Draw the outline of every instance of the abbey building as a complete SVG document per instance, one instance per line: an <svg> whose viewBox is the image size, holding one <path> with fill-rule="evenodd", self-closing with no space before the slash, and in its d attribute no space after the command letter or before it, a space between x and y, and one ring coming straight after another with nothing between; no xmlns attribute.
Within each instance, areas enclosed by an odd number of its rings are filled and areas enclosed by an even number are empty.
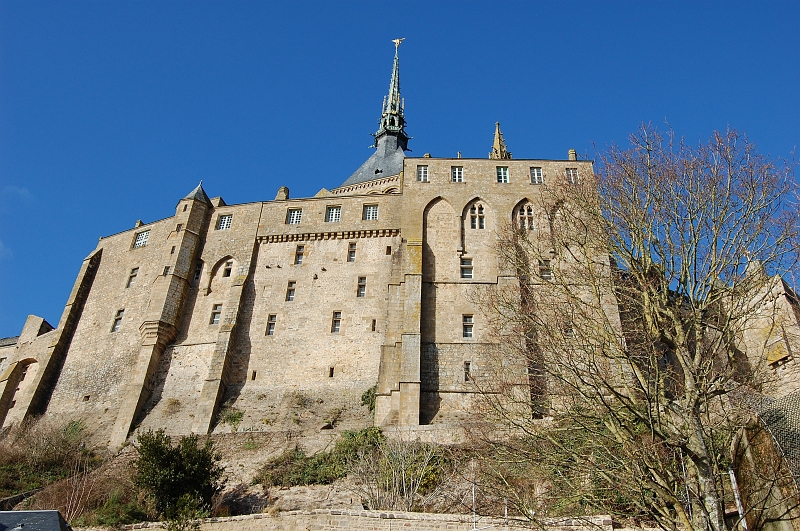
<svg viewBox="0 0 800 531"><path fill-rule="evenodd" d="M282 403L299 397L340 408L360 407L362 393L376 386L375 424L413 426L451 422L469 410L472 390L469 379L481 368L480 346L492 340L485 317L470 295L475 285L496 284L501 276L493 245L500 225L513 219L533 230L544 230L535 206L545 186L567 186L593 174L592 162L579 160L571 150L566 160L512 159L497 124L492 152L484 159L409 157L396 50L389 92L384 101L373 155L339 185L309 198L291 198L282 186L274 200L228 206L221 197L209 198L201 184L178 202L173 216L103 238L84 260L59 323L54 327L36 316L29 317L19 337L0 340L0 422L7 427L35 415L83 419L98 442L119 447L135 428L163 428L172 433L209 433L217 428L222 404L232 404L243 413L240 429L264 427L280 420Z"/></svg>

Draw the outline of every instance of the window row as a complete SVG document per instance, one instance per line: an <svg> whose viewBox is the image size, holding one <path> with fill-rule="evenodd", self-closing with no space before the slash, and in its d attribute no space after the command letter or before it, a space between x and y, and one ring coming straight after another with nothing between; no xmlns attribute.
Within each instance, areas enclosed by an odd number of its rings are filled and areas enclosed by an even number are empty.
<svg viewBox="0 0 800 531"><path fill-rule="evenodd" d="M363 276L358 276L355 293L357 298L366 298L367 281L367 277ZM297 281L288 281L285 298L285 301L290 302L294 301L297 290Z"/></svg>
<svg viewBox="0 0 800 531"><path fill-rule="evenodd" d="M529 176L531 184L544 184L544 175L542 167L529 167ZM450 171L450 181L456 183L465 182L464 166L451 166ZM496 166L496 183L510 183L509 167L505 166ZM578 172L577 168L566 168L564 176L566 184L578 184ZM417 182L429 182L429 167L426 165L417 165Z"/></svg>
<svg viewBox="0 0 800 531"><path fill-rule="evenodd" d="M342 311L334 311L332 314L330 331L335 334L341 332L342 322ZM269 314L267 320L267 325L265 333L266 336L274 336L276 332L277 319L278 315L276 314ZM371 331L374 332L377 330L377 320L372 318L371 325Z"/></svg>
<svg viewBox="0 0 800 531"><path fill-rule="evenodd" d="M342 206L327 206L325 214L324 221L328 223L337 223L341 221ZM362 220L369 221L378 220L379 205L374 204L363 205L362 212ZM285 224L300 224L303 217L303 208L288 208L285 220Z"/></svg>

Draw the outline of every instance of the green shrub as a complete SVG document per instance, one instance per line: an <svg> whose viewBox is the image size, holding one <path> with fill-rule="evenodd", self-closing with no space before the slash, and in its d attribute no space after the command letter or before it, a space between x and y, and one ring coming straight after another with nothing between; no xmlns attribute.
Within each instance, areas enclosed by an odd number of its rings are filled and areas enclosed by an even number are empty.
<svg viewBox="0 0 800 531"><path fill-rule="evenodd" d="M368 407L369 411L372 412L374 411L376 404L376 398L377 384L364 392L361 396L361 404Z"/></svg>
<svg viewBox="0 0 800 531"><path fill-rule="evenodd" d="M197 500L201 508L206 509L210 508L212 497L222 489L224 483L222 479L223 469L219 464L221 457L214 450L212 441L207 438L202 446L199 445L199 437L195 435L181 437L177 445L173 447L171 439L163 430L145 432L139 435L136 447L139 454L133 481L136 486L146 491L153 501L158 513L170 518L176 515L181 506L178 501L187 496Z"/></svg>

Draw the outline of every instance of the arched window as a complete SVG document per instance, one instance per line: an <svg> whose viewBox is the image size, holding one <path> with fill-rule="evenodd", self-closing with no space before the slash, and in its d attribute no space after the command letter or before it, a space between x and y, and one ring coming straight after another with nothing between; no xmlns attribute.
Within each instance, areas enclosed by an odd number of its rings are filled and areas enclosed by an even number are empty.
<svg viewBox="0 0 800 531"><path fill-rule="evenodd" d="M485 229L485 222L484 207L479 203L474 203L470 209L470 229Z"/></svg>
<svg viewBox="0 0 800 531"><path fill-rule="evenodd" d="M532 230L535 228L534 223L534 211L533 206L529 203L524 203L518 207L513 214L515 223L520 229Z"/></svg>

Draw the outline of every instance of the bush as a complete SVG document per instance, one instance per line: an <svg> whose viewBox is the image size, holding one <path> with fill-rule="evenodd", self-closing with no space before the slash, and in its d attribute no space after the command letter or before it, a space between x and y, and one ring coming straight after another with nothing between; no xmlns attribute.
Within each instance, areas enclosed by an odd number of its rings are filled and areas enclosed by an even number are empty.
<svg viewBox="0 0 800 531"><path fill-rule="evenodd" d="M186 506L186 497L196 500L200 509L206 510L210 508L213 496L221 490L224 484L222 479L223 469L219 464L221 458L214 450L212 441L207 438L202 446L199 445L199 437L195 435L181 437L177 445L173 447L171 438L162 430L140 433L136 447L139 454L134 481L136 486L146 491L152 500L158 513L168 518L176 517L181 507ZM179 503L183 497L184 502Z"/></svg>
<svg viewBox="0 0 800 531"><path fill-rule="evenodd" d="M361 403L363 406L367 406L370 412L374 412L376 404L376 400L377 384L364 392L361 396Z"/></svg>
<svg viewBox="0 0 800 531"><path fill-rule="evenodd" d="M258 473L254 482L266 487L279 486L291 486L321 484L328 484L347 475L349 464L362 453L377 447L385 439L379 428L369 428L359 431L344 431L331 451L318 453L312 456L307 456L299 447L289 450L265 463Z"/></svg>

